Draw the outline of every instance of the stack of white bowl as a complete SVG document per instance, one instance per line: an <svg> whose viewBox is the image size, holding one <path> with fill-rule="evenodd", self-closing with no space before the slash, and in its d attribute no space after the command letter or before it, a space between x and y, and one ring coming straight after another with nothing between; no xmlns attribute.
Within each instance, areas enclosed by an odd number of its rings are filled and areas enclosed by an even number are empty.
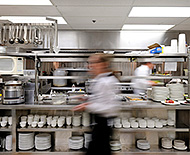
<svg viewBox="0 0 190 155"><path fill-rule="evenodd" d="M12 149L12 135L8 135L7 137L6 135L6 142L5 146L6 150L11 151Z"/></svg>
<svg viewBox="0 0 190 155"><path fill-rule="evenodd" d="M118 118L114 118L114 127L117 128L121 128L122 126L121 122L121 118L117 117Z"/></svg>
<svg viewBox="0 0 190 155"><path fill-rule="evenodd" d="M187 148L187 146L186 146L184 141L182 140L174 140L174 144L173 147L178 150L186 150Z"/></svg>
<svg viewBox="0 0 190 155"><path fill-rule="evenodd" d="M74 137L70 137L69 140L69 148L72 149L77 150L83 148L83 144L84 138L81 136L72 136Z"/></svg>
<svg viewBox="0 0 190 155"><path fill-rule="evenodd" d="M37 134L35 137L35 148L38 150L46 150L50 148L51 148L51 134L45 133L39 133L41 134Z"/></svg>
<svg viewBox="0 0 190 155"><path fill-rule="evenodd" d="M72 122L72 125L76 127L80 126L81 124L81 115L76 115L74 116L73 116L72 120L73 118Z"/></svg>
<svg viewBox="0 0 190 155"><path fill-rule="evenodd" d="M155 101L163 101L167 98L169 97L169 89L166 87L158 87L156 86L152 88L152 99Z"/></svg>
<svg viewBox="0 0 190 155"><path fill-rule="evenodd" d="M150 149L150 145L148 141L146 140L138 140L137 143L137 148L144 150L146 150Z"/></svg>
<svg viewBox="0 0 190 155"><path fill-rule="evenodd" d="M112 151L116 151L121 150L121 143L118 141L111 141L110 143L111 149Z"/></svg>
<svg viewBox="0 0 190 155"><path fill-rule="evenodd" d="M122 122L123 128L130 128L130 123L127 118L122 118Z"/></svg>
<svg viewBox="0 0 190 155"><path fill-rule="evenodd" d="M89 133L84 133L84 144L85 142L84 147L87 148L89 147L89 144L92 140L92 133L91 133L87 132Z"/></svg>
<svg viewBox="0 0 190 155"><path fill-rule="evenodd" d="M170 149L172 148L172 139L168 138L162 138L161 140L161 144L163 148Z"/></svg>
<svg viewBox="0 0 190 155"><path fill-rule="evenodd" d="M173 100L177 100L181 101L184 100L184 89L183 84L167 84L168 89L169 87L170 94L169 94L171 99Z"/></svg>
<svg viewBox="0 0 190 155"><path fill-rule="evenodd" d="M33 148L34 146L34 133L19 133L18 136L19 137L18 144L18 148L21 150L29 150Z"/></svg>
<svg viewBox="0 0 190 155"><path fill-rule="evenodd" d="M90 126L90 114L85 112L82 114L82 125L86 127Z"/></svg>

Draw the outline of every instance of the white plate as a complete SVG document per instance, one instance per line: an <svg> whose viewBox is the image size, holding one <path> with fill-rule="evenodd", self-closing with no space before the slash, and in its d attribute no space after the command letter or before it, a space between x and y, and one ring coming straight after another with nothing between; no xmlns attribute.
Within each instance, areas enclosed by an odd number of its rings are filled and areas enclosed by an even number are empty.
<svg viewBox="0 0 190 155"><path fill-rule="evenodd" d="M165 101L161 101L162 104L172 106L180 105L180 102L173 101L175 102L173 103L166 103Z"/></svg>
<svg viewBox="0 0 190 155"><path fill-rule="evenodd" d="M183 151L187 149L187 146L186 146L182 148L178 148L180 147L173 146L174 149L178 150Z"/></svg>

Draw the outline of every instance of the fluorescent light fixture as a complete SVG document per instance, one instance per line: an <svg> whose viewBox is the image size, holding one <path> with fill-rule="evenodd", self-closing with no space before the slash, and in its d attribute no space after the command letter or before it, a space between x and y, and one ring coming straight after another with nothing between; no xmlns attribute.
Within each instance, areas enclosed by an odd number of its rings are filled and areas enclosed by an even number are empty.
<svg viewBox="0 0 190 155"><path fill-rule="evenodd" d="M128 29L129 30L167 30L175 26L176 25L134 25L127 24L123 25L122 29L124 30Z"/></svg>
<svg viewBox="0 0 190 155"><path fill-rule="evenodd" d="M53 23L53 21L46 20L46 17L38 17L22 16L2 16L1 15L0 20L8 20L13 23ZM50 17L58 20L58 24L67 24L65 20L61 17Z"/></svg>
<svg viewBox="0 0 190 155"><path fill-rule="evenodd" d="M129 15L127 16L130 17L190 17L190 7L133 7Z"/></svg>
<svg viewBox="0 0 190 155"><path fill-rule="evenodd" d="M49 1L51 0L0 0L0 5L51 5L53 4Z"/></svg>

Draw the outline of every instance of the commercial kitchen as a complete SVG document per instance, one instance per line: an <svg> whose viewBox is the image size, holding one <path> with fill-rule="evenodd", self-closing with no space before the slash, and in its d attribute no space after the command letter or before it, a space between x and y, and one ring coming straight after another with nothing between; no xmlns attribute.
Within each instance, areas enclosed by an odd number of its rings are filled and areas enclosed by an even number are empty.
<svg viewBox="0 0 190 155"><path fill-rule="evenodd" d="M74 112L70 110L83 102L74 97L80 95L88 95L92 78L88 73L88 57L94 53L104 53L112 55L111 65L115 76L119 79L116 88L120 93L115 96L120 105L120 112L111 124L113 131L111 138L110 145L113 155L156 155L161 154L174 155L188 155L190 150L190 87L189 83L190 73L190 0L184 0L92 0L11 0L0 0L0 155L83 155L88 148L91 136L93 120L90 114L86 112ZM145 62L152 62L154 67L150 76L140 77L154 82L154 86L147 88L146 92L135 96L131 81L137 77L133 75L136 68Z"/></svg>

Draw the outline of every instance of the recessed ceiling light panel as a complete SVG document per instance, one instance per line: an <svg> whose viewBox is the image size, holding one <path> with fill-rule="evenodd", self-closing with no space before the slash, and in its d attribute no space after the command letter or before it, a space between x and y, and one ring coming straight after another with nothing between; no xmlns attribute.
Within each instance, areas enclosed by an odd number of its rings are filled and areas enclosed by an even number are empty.
<svg viewBox="0 0 190 155"><path fill-rule="evenodd" d="M51 0L0 0L0 5L51 5L53 4L49 1Z"/></svg>
<svg viewBox="0 0 190 155"><path fill-rule="evenodd" d="M131 11L128 16L129 17L190 17L190 7L133 7Z"/></svg>

